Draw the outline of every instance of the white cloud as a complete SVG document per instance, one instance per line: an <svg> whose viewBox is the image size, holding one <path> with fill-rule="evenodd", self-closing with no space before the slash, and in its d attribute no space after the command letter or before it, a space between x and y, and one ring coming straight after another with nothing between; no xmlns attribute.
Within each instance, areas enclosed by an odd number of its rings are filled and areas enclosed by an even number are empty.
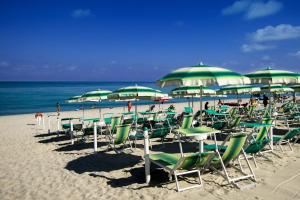
<svg viewBox="0 0 300 200"><path fill-rule="evenodd" d="M243 52L247 53L248 52L258 51L262 51L270 49L272 49L276 48L275 46L271 45L265 45L259 44L253 43L255 44L243 44L241 48Z"/></svg>
<svg viewBox="0 0 300 200"><path fill-rule="evenodd" d="M282 7L282 4L279 2L272 0L269 1L265 3L261 2L254 2L249 6L248 10L245 14L245 17L248 19L253 19L262 17L271 15L276 13L280 11Z"/></svg>
<svg viewBox="0 0 300 200"><path fill-rule="evenodd" d="M249 0L239 0L241 1L236 1L230 6L223 9L222 12L225 15L230 15L244 12L248 9L250 4L251 4L251 1Z"/></svg>
<svg viewBox="0 0 300 200"><path fill-rule="evenodd" d="M1 67L6 67L11 66L9 65L11 64L6 61L1 61L0 64Z"/></svg>
<svg viewBox="0 0 300 200"><path fill-rule="evenodd" d="M289 55L294 56L298 58L300 58L300 50L294 53L290 53Z"/></svg>
<svg viewBox="0 0 300 200"><path fill-rule="evenodd" d="M289 24L279 24L281 25L273 26L267 26L261 29L259 29L255 32L250 35L252 40L257 42L272 41L281 40L294 39L300 37L300 26L293 26Z"/></svg>
<svg viewBox="0 0 300 200"><path fill-rule="evenodd" d="M231 15L236 14L243 13L245 18L249 20L262 17L268 16L274 14L278 12L283 8L282 3L279 2L275 0L264 1L260 0L255 0L257 1L251 0L238 0L240 1L235 1L232 5L223 9L222 12L225 15Z"/></svg>
<svg viewBox="0 0 300 200"><path fill-rule="evenodd" d="M91 11L90 9L75 9L77 10L73 10L71 14L72 17L76 19L85 18L94 16Z"/></svg>

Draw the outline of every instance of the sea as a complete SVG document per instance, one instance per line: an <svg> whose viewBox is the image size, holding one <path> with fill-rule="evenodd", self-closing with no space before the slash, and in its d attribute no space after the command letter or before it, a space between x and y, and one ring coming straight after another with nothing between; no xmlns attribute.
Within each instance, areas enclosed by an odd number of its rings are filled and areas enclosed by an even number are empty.
<svg viewBox="0 0 300 200"><path fill-rule="evenodd" d="M41 112L55 112L57 101L61 106L61 110L66 111L99 107L104 108L108 108L120 106L126 106L126 102L101 101L103 102L68 103L65 101L69 98L76 95L82 95L83 93L99 89L104 89L113 91L122 87L138 85L158 89L168 94L173 87L160 88L155 82L43 82L10 82L2 81L0 84L0 115L8 115ZM170 103L181 102L186 102L190 100L184 98L175 98L169 101ZM158 104L152 101L146 101L142 100L137 102L137 104ZM204 101L212 98L204 97Z"/></svg>

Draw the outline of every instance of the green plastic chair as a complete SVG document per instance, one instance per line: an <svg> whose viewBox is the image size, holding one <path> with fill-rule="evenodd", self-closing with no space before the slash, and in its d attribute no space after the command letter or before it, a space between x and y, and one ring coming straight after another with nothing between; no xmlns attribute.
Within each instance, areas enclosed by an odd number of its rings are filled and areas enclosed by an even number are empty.
<svg viewBox="0 0 300 200"><path fill-rule="evenodd" d="M283 152L282 144L288 144L289 147L292 152L293 150L293 149L290 142L291 140L296 139L297 141L299 134L300 136L300 128L297 128L290 130L284 135L278 136L280 135L274 135L273 138L273 144L279 146L282 152Z"/></svg>
<svg viewBox="0 0 300 200"><path fill-rule="evenodd" d="M177 154L162 153L159 153L155 154L150 154L149 159L150 157L150 162L162 168L169 173L169 177L171 181L172 179L172 175L174 175L176 184L176 187L178 192L186 190L203 186L202 181L200 174L200 170L198 169L197 168L197 164L201 162L207 162L209 156L213 154L211 153L203 153L201 154L197 153L191 154L187 156L181 156ZM180 187L178 180L178 176L188 175L189 174L194 174L192 173L197 174L198 181L197 181L196 185L195 185L183 188Z"/></svg>
<svg viewBox="0 0 300 200"><path fill-rule="evenodd" d="M191 127L192 125L193 119L193 115L184 115L184 117L182 123L180 127L180 129L186 129Z"/></svg>
<svg viewBox="0 0 300 200"><path fill-rule="evenodd" d="M131 126L131 125L126 124L124 125L116 125L116 134L114 135L110 135L109 138L108 151L111 147L116 153L119 153L123 151L127 141L129 142L130 149L132 152L132 147L130 142L129 139L129 133ZM123 149L121 151L117 149L116 145L122 145Z"/></svg>
<svg viewBox="0 0 300 200"><path fill-rule="evenodd" d="M192 107L184 107L184 112L188 114L192 114L193 112L193 111Z"/></svg>
<svg viewBox="0 0 300 200"><path fill-rule="evenodd" d="M116 127L116 126L121 125L121 116L113 116L115 117L111 117L110 122L110 124L107 124L107 129L109 135L110 133L110 135L115 133Z"/></svg>
<svg viewBox="0 0 300 200"><path fill-rule="evenodd" d="M235 134L230 136L229 141L227 146L221 145L206 145L205 144L204 149L212 149L213 146L215 151L216 152L214 157L208 162L203 162L198 164L199 167L204 168L208 168L218 172L218 174L222 175L228 182L229 184L233 184L234 186L239 187L239 186L236 182L241 181L239 180L249 179L253 181L256 181L254 173L252 169L245 153L243 149L243 147L246 143L247 135L243 133L238 133L240 134ZM236 167L234 168L239 171L242 175L240 176L235 175L235 177L229 175L229 172L226 167L231 163L232 163L236 160L237 160L240 168ZM241 155L243 156L245 161L249 172L247 174L244 167L243 169L239 159L239 158Z"/></svg>

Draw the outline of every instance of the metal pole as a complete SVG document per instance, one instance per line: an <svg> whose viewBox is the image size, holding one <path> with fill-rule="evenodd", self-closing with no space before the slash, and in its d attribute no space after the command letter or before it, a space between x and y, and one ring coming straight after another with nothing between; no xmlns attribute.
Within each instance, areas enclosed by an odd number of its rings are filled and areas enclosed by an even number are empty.
<svg viewBox="0 0 300 200"><path fill-rule="evenodd" d="M94 126L94 152L97 152L97 124L94 120L93 124Z"/></svg>
<svg viewBox="0 0 300 200"><path fill-rule="evenodd" d="M203 87L201 84L200 89L200 127L202 124L202 99L203 91Z"/></svg>
<svg viewBox="0 0 300 200"><path fill-rule="evenodd" d="M149 153L150 155L149 149L149 145L148 130L146 126L144 129L144 152L145 168L145 178L146 184L149 184L151 179L150 170L150 162Z"/></svg>
<svg viewBox="0 0 300 200"><path fill-rule="evenodd" d="M74 142L73 131L73 122L74 121L70 120L70 131L71 143L73 146Z"/></svg>

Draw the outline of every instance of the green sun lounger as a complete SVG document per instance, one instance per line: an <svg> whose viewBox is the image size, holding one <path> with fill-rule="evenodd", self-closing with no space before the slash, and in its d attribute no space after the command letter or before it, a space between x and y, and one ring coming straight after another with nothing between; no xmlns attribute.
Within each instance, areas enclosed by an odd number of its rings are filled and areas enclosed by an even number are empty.
<svg viewBox="0 0 300 200"><path fill-rule="evenodd" d="M117 153L123 152L125 148L126 142L129 142L130 149L132 152L132 147L130 142L129 139L129 133L131 126L131 125L126 124L124 125L116 125L115 130L116 128L116 134L112 134L108 136L109 140L108 146L108 150L111 148ZM122 150L118 150L117 147L117 146L121 146L122 148Z"/></svg>
<svg viewBox="0 0 300 200"><path fill-rule="evenodd" d="M254 173L251 167L243 148L247 139L247 135L243 133L235 134L230 136L228 146L222 145L204 145L204 149L212 150L214 146L215 156L207 163L200 163L199 167L206 169L211 169L217 172L226 179L228 183L240 188L238 182L245 179L251 180L255 182L256 181ZM230 175L227 167L236 160L238 161L239 168L232 164L231 166L233 167L243 175ZM245 171L245 168L243 168L239 159L242 155L246 163L246 167L248 168L248 172Z"/></svg>
<svg viewBox="0 0 300 200"><path fill-rule="evenodd" d="M296 128L291 130L290 130L284 135L278 136L280 135L274 135L273 138L273 144L279 146L282 152L283 152L282 144L288 144L289 147L292 152L293 150L293 149L290 142L291 140L295 139L297 140L300 134L300 128Z"/></svg>
<svg viewBox="0 0 300 200"><path fill-rule="evenodd" d="M198 163L206 162L213 153L194 153L187 156L181 156L176 154L162 153L159 153L155 154L150 154L150 162L162 168L169 173L169 177L171 181L172 179L172 175L174 175L176 184L177 191L182 191L202 186L202 180L200 175L200 171L197 167ZM181 188L179 184L178 177L181 176L187 175L189 174L197 174L197 183L189 187Z"/></svg>

